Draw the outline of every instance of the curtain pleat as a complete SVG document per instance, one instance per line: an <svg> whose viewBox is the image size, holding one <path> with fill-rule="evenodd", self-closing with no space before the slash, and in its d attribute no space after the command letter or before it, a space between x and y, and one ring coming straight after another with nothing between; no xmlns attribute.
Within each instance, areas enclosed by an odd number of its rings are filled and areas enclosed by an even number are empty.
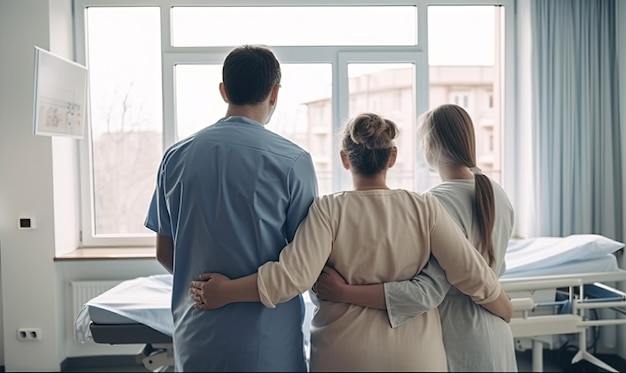
<svg viewBox="0 0 626 373"><path fill-rule="evenodd" d="M623 198L620 132L616 42L616 0L533 0L531 8L532 26L532 65L533 169L534 202L536 214L531 234L535 236L564 236L572 234L595 233L622 241L624 237L622 230L622 211Z"/></svg>

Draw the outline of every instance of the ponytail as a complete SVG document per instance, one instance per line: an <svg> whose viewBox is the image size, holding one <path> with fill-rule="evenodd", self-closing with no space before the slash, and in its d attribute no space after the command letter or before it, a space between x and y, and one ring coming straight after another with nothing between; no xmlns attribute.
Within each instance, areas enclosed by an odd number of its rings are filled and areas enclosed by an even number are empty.
<svg viewBox="0 0 626 373"><path fill-rule="evenodd" d="M480 240L478 247L480 253L487 261L491 267L495 262L492 234L495 222L495 202L493 186L489 178L480 172L474 174L475 184L474 215L478 230Z"/></svg>
<svg viewBox="0 0 626 373"><path fill-rule="evenodd" d="M492 238L493 229L495 224L495 203L494 190L491 181L476 165L476 143L473 122L467 111L458 105L444 104L426 113L420 120L419 130L423 141L426 145L424 148L432 154L437 154L441 159L437 162L445 162L452 167L467 167L474 174L475 186L475 194L473 209L474 227L479 239L477 249L491 267L495 264L494 244Z"/></svg>

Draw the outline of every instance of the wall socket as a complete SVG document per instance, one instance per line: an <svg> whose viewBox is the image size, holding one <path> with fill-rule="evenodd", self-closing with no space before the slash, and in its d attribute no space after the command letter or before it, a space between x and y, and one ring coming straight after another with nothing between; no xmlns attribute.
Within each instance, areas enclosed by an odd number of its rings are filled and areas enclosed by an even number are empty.
<svg viewBox="0 0 626 373"><path fill-rule="evenodd" d="M18 340L25 341L38 341L42 339L42 332L40 328L19 328L17 331L17 336Z"/></svg>

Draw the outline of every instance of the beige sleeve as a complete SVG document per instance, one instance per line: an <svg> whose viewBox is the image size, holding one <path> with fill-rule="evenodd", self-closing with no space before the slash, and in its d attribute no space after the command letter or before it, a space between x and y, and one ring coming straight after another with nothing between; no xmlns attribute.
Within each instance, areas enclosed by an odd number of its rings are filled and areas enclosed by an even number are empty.
<svg viewBox="0 0 626 373"><path fill-rule="evenodd" d="M446 277L449 282L463 293L471 297L477 304L489 303L498 298L501 288L497 276L480 254L467 239L452 217L448 214L440 203L432 196L432 210L434 214L434 222L431 233L431 249L432 253L446 273Z"/></svg>
<svg viewBox="0 0 626 373"><path fill-rule="evenodd" d="M320 199L316 199L311 206L307 215L296 231L293 241L282 250L277 261L268 262L259 267L257 284L261 302L267 307L274 308L276 304L284 302L309 289L318 278L332 250L333 237L329 218L323 211L320 205Z"/></svg>

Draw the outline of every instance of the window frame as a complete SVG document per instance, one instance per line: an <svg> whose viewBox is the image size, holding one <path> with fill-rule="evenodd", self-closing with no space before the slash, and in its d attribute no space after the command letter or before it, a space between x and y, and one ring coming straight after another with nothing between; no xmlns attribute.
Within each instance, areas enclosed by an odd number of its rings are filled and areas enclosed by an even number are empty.
<svg viewBox="0 0 626 373"><path fill-rule="evenodd" d="M519 130L516 125L515 78L516 74L515 55L515 0L278 0L74 0L73 8L75 60L80 63L86 63L86 25L85 10L90 7L160 7L163 127L163 150L176 140L176 116L174 82L174 64L220 64L232 47L175 47L171 45L171 31L170 8L176 6L335 6L361 5L366 6L415 6L417 13L417 45L411 46L277 46L272 48L282 63L328 63L332 64L333 84L332 91L333 131L338 130L349 111L348 82L348 63L413 63L415 67L415 112L418 114L428 110L429 99L428 30L428 6L434 5L467 6L502 6L504 27L502 42L504 47L500 48L503 70L500 77L502 88L500 94L502 131L501 148L508 151L501 151L502 173L502 184L515 206L517 201L516 180L520 178L515 171L519 162L517 155L518 145L516 141ZM94 212L91 128L87 125L85 139L79 141L80 201L81 220L80 237L82 247L153 247L155 243L154 235L94 235ZM348 176L342 171L339 159L333 161L333 188L338 189L344 185ZM414 151L416 165L420 155ZM333 147L338 148L337 140L333 138ZM417 172L414 185L419 185Z"/></svg>

